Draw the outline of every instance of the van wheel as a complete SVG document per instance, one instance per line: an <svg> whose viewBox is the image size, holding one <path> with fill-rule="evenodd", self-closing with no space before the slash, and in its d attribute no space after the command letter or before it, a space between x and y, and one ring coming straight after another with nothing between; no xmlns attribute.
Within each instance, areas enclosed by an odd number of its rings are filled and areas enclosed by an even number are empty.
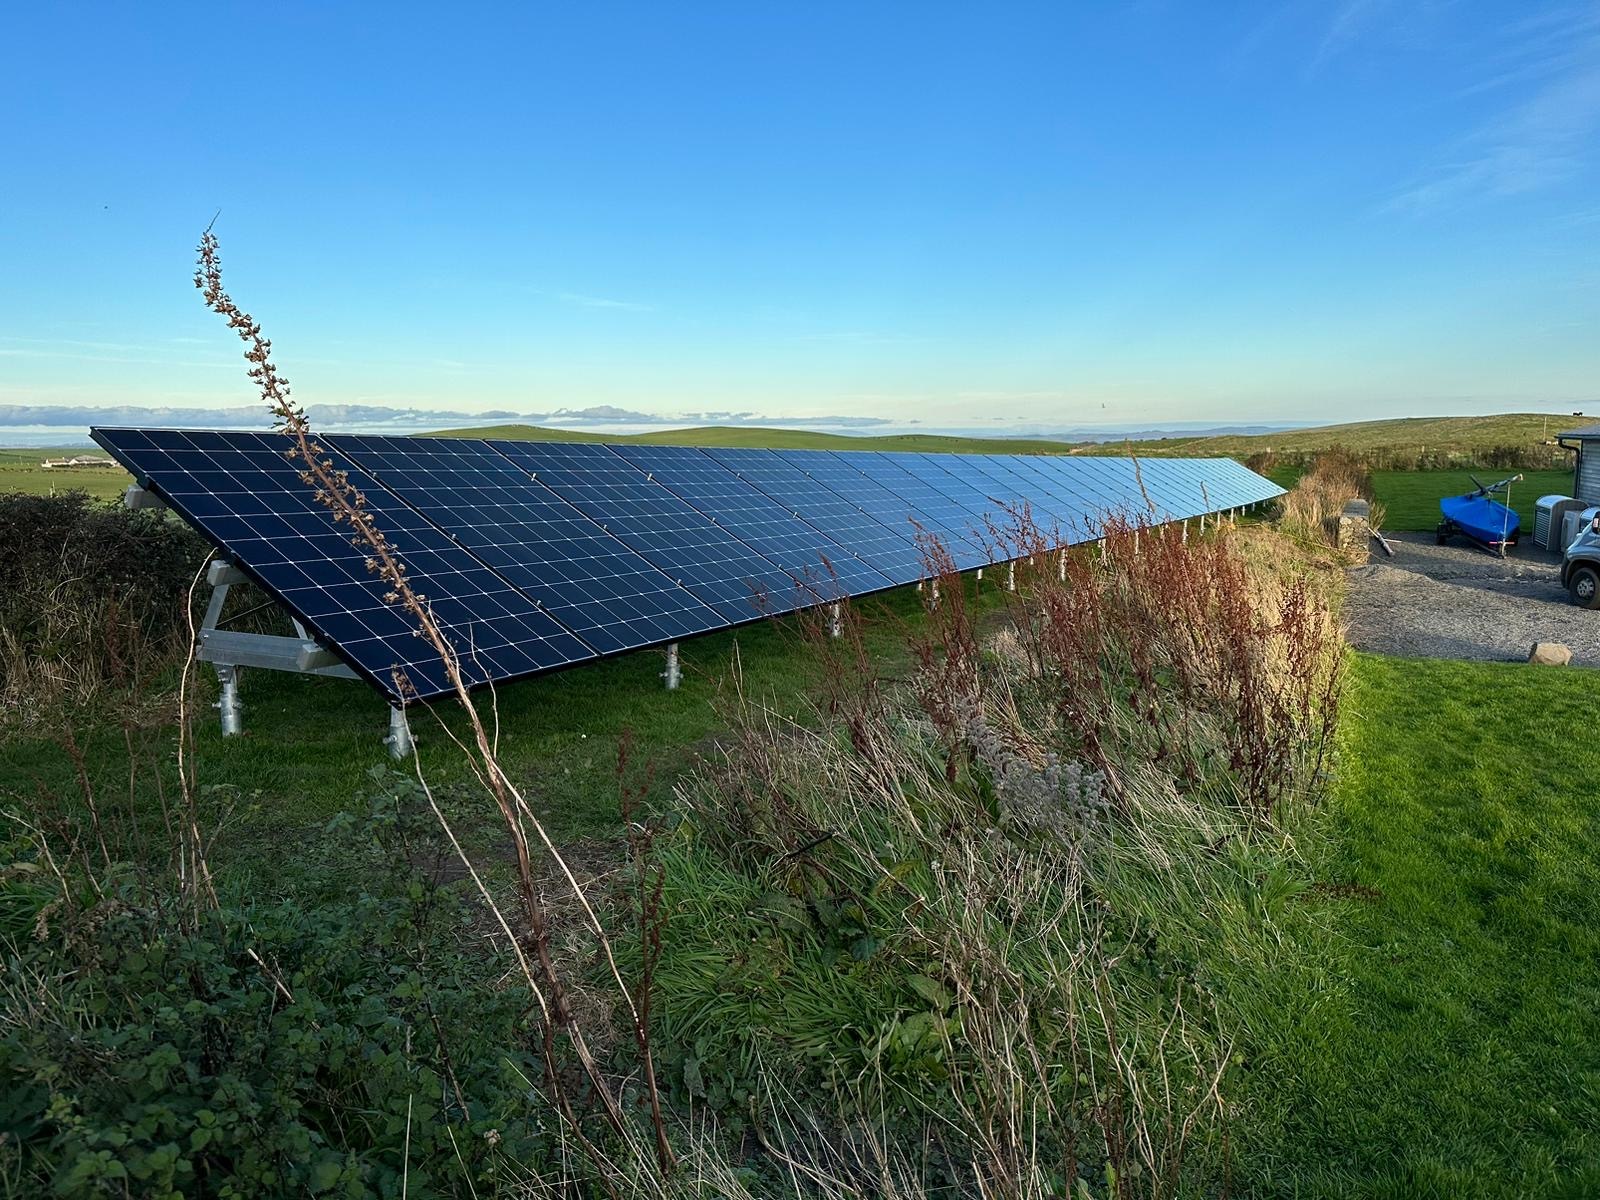
<svg viewBox="0 0 1600 1200"><path fill-rule="evenodd" d="M1593 566L1584 565L1575 567L1569 577L1569 593L1572 603L1582 608L1591 609L1600 608L1600 572Z"/></svg>
<svg viewBox="0 0 1600 1200"><path fill-rule="evenodd" d="M1436 539L1436 545L1445 545L1451 531L1448 522L1440 522L1436 527L1435 533Z"/></svg>

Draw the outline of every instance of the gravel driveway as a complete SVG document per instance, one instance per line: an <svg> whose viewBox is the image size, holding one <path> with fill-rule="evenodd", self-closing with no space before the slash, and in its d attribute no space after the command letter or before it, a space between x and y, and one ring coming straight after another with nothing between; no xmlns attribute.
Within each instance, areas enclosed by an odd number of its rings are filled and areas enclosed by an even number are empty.
<svg viewBox="0 0 1600 1200"><path fill-rule="evenodd" d="M1350 643L1360 649L1399 656L1522 661L1535 641L1561 642L1572 648L1574 665L1600 666L1600 611L1572 607L1559 583L1559 557L1539 550L1526 540L1503 560L1460 538L1438 547L1431 532L1387 535L1397 553L1389 559L1375 546L1371 563L1352 570L1346 611Z"/></svg>

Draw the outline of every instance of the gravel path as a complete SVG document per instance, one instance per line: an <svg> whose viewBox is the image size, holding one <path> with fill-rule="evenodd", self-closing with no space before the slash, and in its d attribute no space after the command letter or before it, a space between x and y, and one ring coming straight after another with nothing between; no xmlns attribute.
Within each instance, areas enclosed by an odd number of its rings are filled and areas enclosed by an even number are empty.
<svg viewBox="0 0 1600 1200"><path fill-rule="evenodd" d="M1558 641L1572 648L1574 665L1600 666L1600 611L1572 607L1559 583L1559 558L1524 542L1503 560L1459 538L1437 547L1431 533L1388 534L1397 554L1389 559L1375 546L1371 563L1353 570L1346 611L1350 643L1358 648L1397 656L1522 661L1535 641Z"/></svg>

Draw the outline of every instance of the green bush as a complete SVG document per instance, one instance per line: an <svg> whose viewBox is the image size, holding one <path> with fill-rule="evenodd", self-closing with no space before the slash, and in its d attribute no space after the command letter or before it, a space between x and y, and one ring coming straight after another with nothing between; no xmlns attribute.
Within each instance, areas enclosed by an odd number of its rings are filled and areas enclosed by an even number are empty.
<svg viewBox="0 0 1600 1200"><path fill-rule="evenodd" d="M324 879L326 896L258 902L234 893L197 919L174 901L174 880L155 886L133 871L115 872L70 896L50 892L21 845L0 881L7 927L0 1036L0 1143L19 1156L18 1177L62 1196L400 1195L403 1176L413 1197L495 1186L515 1164L537 1161L542 1144L538 1047L528 1043L530 997L524 988L500 985L493 956L483 954L474 911L409 866L418 835L405 792L390 791L361 821L335 821L345 869L366 867L353 894L335 878Z"/></svg>
<svg viewBox="0 0 1600 1200"><path fill-rule="evenodd" d="M156 510L131 510L76 492L47 497L16 493L0 495L0 685L0 693L27 692L36 702L42 687L86 695L103 683L131 683L154 664L165 661L187 627L182 600L208 548L188 527Z"/></svg>

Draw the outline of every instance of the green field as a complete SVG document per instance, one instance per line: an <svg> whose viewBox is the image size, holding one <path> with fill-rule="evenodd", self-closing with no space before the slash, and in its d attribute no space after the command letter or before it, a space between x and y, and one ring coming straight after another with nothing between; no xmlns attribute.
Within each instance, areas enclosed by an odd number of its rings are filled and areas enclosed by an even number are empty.
<svg viewBox="0 0 1600 1200"><path fill-rule="evenodd" d="M1232 1039L1234 1067L1227 1077L1230 1192L1253 1196L1499 1197L1600 1195L1600 808L1600 746L1585 738L1595 675L1514 665L1401 661L1354 653L1331 794L1283 830L1303 865L1292 877L1244 885L1260 898L1260 940L1197 942L1191 952ZM612 862L619 835L616 760L625 728L635 736L634 772L652 767L651 801L670 807L673 785L726 735L730 668L737 650L746 692L791 713L818 676L817 653L790 618L686 642L684 687L665 692L657 653L643 652L500 688L496 703L506 767L559 840L581 858ZM221 739L210 708L210 671L201 671L196 749L206 816L221 828L211 856L223 878L262 902L281 896L314 909L344 869L328 823L356 810L387 775L384 704L361 683L245 671L245 737ZM0 792L7 806L57 820L40 798L66 805L87 784L117 827L160 831L165 802L150 783L156 773L172 788L171 714L126 722L86 712L76 721L8 730ZM424 710L415 724L426 772L475 853L495 862L500 839L458 756ZM890 678L904 674L906 631L920 621L916 592L903 589L866 603L869 653ZM984 603L1000 601L993 581L983 584ZM1272 948L1233 955L1240 945Z"/></svg>
<svg viewBox="0 0 1600 1200"><path fill-rule="evenodd" d="M441 436L653 445L683 445L709 447L858 450L965 453L1070 453L1082 448L1077 444L1045 439L968 438L926 434L870 435L843 435L782 428L714 426L630 434L613 434L525 425L504 425L439 431Z"/></svg>
<svg viewBox="0 0 1600 1200"><path fill-rule="evenodd" d="M730 665L738 654L746 690L790 712L815 678L816 654L792 616L696 638L682 645L683 685L669 693L662 684L663 654L646 650L503 686L494 701L507 735L501 754L510 773L525 783L554 832L564 840L614 835L619 826L615 772L619 742L625 730L632 734L636 758L654 769L654 801L667 801L672 785L723 726L717 707L728 699ZM224 740L209 704L216 698L213 673L201 667L197 733L203 786L222 784L250 802L218 847L224 861L277 863L277 852L298 853L283 831L317 829L367 788L369 770L386 764L387 708L366 683L247 669L241 673L246 733ZM1 735L10 775L0 777L0 801L23 802L36 787L72 791L75 767L53 727ZM921 618L918 593L908 587L856 602L869 627L868 644L877 660L893 665L906 655L904 629ZM448 741L437 718L459 735L464 728L452 702L413 711L413 727L424 768L447 789L466 784L463 757ZM79 732L95 788L127 790L130 769L149 770L151 763L132 763L120 726L87 721ZM997 599L996 585L968 582L980 604ZM161 727L151 735L164 740L172 731ZM155 809L142 819L160 820Z"/></svg>
<svg viewBox="0 0 1600 1200"><path fill-rule="evenodd" d="M1600 1193L1600 763L1600 745L1589 737L1596 675L1519 665L1399 660L1355 654L1336 788L1311 845L1320 888L1305 897L1305 921L1288 954L1298 965L1260 1002L1243 1050L1250 1061L1242 1104L1268 1121L1268 1132L1245 1153L1261 1195L1427 1197L1595 1196Z"/></svg>
<svg viewBox="0 0 1600 1200"><path fill-rule="evenodd" d="M119 497L133 481L121 468L66 470L45 470L39 465L44 459L64 457L81 453L100 453L97 449L80 447L71 449L0 449L0 493L15 491L46 495L78 490L100 498Z"/></svg>
<svg viewBox="0 0 1600 1200"><path fill-rule="evenodd" d="M1299 454L1338 447L1360 453L1408 451L1425 451L1447 455L1465 455L1505 446L1514 447L1538 446L1553 442L1560 433L1592 423L1594 417L1532 413L1458 417L1408 418L1339 424L1245 436L1174 438L1129 443L1140 454L1245 457L1264 452ZM1552 457L1566 453L1552 447Z"/></svg>
<svg viewBox="0 0 1600 1200"><path fill-rule="evenodd" d="M1397 531L1432 530L1440 519L1438 502L1442 497L1461 494L1475 487L1468 472L1450 471L1427 472L1377 471L1372 473L1374 497L1386 507L1385 528ZM1572 471L1525 471L1523 481L1510 485L1510 506L1520 515L1523 531L1532 531L1535 503L1540 496L1551 494L1570 494L1574 482ZM1495 482L1498 477L1480 472L1473 472L1483 483Z"/></svg>
<svg viewBox="0 0 1600 1200"><path fill-rule="evenodd" d="M1441 498L1461 494L1474 487L1472 475L1488 484L1503 477L1492 472L1452 470L1446 471L1380 471L1371 472L1373 496L1384 507L1384 529L1397 532L1433 530L1441 518L1438 503ZM1549 494L1570 494L1575 479L1571 470L1523 471L1523 480L1510 486L1511 507L1519 514L1524 532L1532 530L1534 518L1534 505L1539 497ZM1268 470L1267 475L1282 487L1293 488L1303 472L1299 467Z"/></svg>

